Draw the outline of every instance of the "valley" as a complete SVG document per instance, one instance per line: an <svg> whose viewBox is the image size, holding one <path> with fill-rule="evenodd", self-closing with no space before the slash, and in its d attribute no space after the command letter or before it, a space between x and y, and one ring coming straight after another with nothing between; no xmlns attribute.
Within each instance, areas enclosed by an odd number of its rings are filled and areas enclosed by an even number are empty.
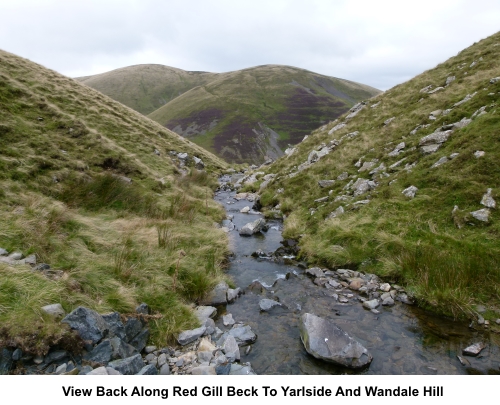
<svg viewBox="0 0 500 405"><path fill-rule="evenodd" d="M73 80L8 52L0 51L0 212L4 218L0 230L0 373L37 374L353 374L498 374L500 368L500 253L498 216L500 136L500 36L499 32L476 43L433 68L382 93L371 87L287 66L266 65L225 73L191 72L159 65L139 65ZM353 356L339 356L334 342L344 342Z"/></svg>

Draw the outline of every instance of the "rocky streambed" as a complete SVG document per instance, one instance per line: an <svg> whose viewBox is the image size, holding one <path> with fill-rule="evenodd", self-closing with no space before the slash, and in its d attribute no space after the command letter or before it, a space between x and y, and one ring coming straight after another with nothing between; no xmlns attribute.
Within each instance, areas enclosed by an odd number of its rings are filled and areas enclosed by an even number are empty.
<svg viewBox="0 0 500 405"><path fill-rule="evenodd" d="M264 221L262 215L253 209L255 195L238 194L223 184L231 179L227 175L215 197L226 208L227 218L222 225L229 234L233 253L228 272L243 294L220 310L220 316L214 323L222 328L224 316L230 316L248 325L258 338L241 353L241 362L249 362L256 374L336 374L355 373L378 374L500 374L500 336L483 324L458 322L431 314L415 306L411 296L400 286L385 282L374 275L359 272L354 269L330 269L314 267L295 261L296 245L294 241L283 241L281 235L282 223L277 220ZM358 367L331 361L313 353L304 338L304 324L313 323L318 319L326 322L322 333L330 333L335 341L336 327L356 343L348 343L366 349L365 362ZM334 352L325 334L323 347L317 350ZM358 355L364 351L358 348Z"/></svg>
<svg viewBox="0 0 500 405"><path fill-rule="evenodd" d="M480 314L472 323L456 322L450 319L435 316L418 308L404 288L355 269L330 269L310 266L295 259L299 248L294 240L282 240L280 220L266 220L254 208L255 194L235 193L226 183L232 179L226 176L214 198L226 207L227 217L220 226L229 234L232 253L228 272L236 285L233 289L225 283L219 284L195 310L201 327L180 333L177 346L160 348L148 345L150 313L147 304L141 304L134 314L100 314L81 306L67 315L59 304L47 305L42 310L66 323L80 335L85 344L78 353L56 345L44 356L35 356L25 353L14 345L0 349L0 373L39 374L116 374L161 375L182 374L213 375L290 374L500 374L500 335L492 330ZM0 248L0 259L14 265L28 265L50 278L59 277L47 264L37 264L32 257L24 258L21 252L10 253Z"/></svg>

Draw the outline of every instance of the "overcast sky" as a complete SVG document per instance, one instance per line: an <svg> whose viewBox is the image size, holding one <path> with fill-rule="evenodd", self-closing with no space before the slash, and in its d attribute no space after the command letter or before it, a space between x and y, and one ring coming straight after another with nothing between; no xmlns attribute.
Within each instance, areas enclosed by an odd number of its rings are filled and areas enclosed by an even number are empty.
<svg viewBox="0 0 500 405"><path fill-rule="evenodd" d="M500 30L500 0L420 0L411 2L382 0L281 1L169 0L0 0L0 48L24 57L71 77L95 74L130 65L150 63L162 64L188 70L223 72L266 64L279 64L295 66L323 74L352 80L385 90L437 65L475 42Z"/></svg>

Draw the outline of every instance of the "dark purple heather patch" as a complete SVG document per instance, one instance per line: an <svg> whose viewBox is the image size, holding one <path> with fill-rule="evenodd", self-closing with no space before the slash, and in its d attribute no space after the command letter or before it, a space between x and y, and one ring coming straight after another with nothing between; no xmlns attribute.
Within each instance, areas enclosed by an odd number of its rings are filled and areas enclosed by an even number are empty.
<svg viewBox="0 0 500 405"><path fill-rule="evenodd" d="M207 129L214 120L219 120L224 116L224 111L216 108L210 108L194 112L185 118L176 118L169 121L164 126L171 130L178 126L184 129L194 123L198 125L202 129Z"/></svg>
<svg viewBox="0 0 500 405"><path fill-rule="evenodd" d="M268 115L254 121L244 116L231 117L230 122L220 122L217 128L213 146L216 154L229 162L262 162L263 142L252 129L259 128L258 121L264 122L268 126L279 133L285 134L287 138L277 142L284 151L288 144L295 144L301 141L305 135L316 129L326 121L333 120L348 110L349 106L340 101L327 96L312 94L301 88L295 88L290 96L285 96L285 111L277 114ZM187 119L171 121L169 125L181 125L185 128L194 122L199 125L209 125L216 116L201 112L192 115ZM212 109L220 114L220 110Z"/></svg>
<svg viewBox="0 0 500 405"><path fill-rule="evenodd" d="M288 134L289 139L280 142L280 146L285 147L288 143L293 144L300 142L305 135L316 129L326 121L332 120L346 112L350 107L343 102L335 100L327 96L314 95L301 88L296 88L293 95L288 98L286 105L286 111L280 113L272 120L271 127L277 131Z"/></svg>
<svg viewBox="0 0 500 405"><path fill-rule="evenodd" d="M244 122L245 117L236 117L233 121L220 130L214 140L214 148L218 155L229 162L238 162L247 161L252 162L262 160L262 156L257 147L257 135L252 129L258 127L257 122L253 123ZM237 153L231 153L230 150L235 150Z"/></svg>
<svg viewBox="0 0 500 405"><path fill-rule="evenodd" d="M253 111L248 111L253 117L242 115L234 117L226 115L231 112L215 108L211 108L191 113L188 117L173 119L166 123L166 127L175 131L186 137L194 137L207 131L214 134L213 147L216 154L229 162L257 162L262 161L262 155L267 147L266 142L252 130L260 128L258 122L261 122L286 138L278 141L278 145L284 150L290 144L296 144L301 141L303 137L319 127L326 122L333 120L348 110L350 106L341 100L325 95L320 95L309 92L300 87L295 87L291 93L282 95L284 111L277 113L269 109ZM235 109L242 106L234 105ZM217 122L216 127L212 125Z"/></svg>

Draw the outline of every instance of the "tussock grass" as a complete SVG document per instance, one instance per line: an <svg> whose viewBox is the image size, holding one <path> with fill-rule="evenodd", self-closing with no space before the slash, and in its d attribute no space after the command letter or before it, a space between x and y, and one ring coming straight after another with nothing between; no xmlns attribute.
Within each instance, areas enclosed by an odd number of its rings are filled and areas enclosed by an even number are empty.
<svg viewBox="0 0 500 405"><path fill-rule="evenodd" d="M102 313L112 311L133 312L139 303L146 302L157 316L152 324L152 341L160 345L172 340L176 333L197 323L190 306L223 277L223 265L227 252L226 235L212 225L224 217L223 209L212 200L212 193L218 172L227 169L227 165L218 158L126 107L87 87L19 57L0 51L0 214L3 219L0 228L0 248L36 255L38 262L45 262L63 275L51 279L27 267L0 265L0 346L19 344L27 351L42 353L56 342L75 346L75 339L64 326L43 314L40 307L59 302L68 313L81 304ZM192 170L183 177L176 160L168 153L172 150L200 157L206 165L207 173ZM179 264L177 286L173 288L173 270L180 249L187 254Z"/></svg>
<svg viewBox="0 0 500 405"><path fill-rule="evenodd" d="M127 184L119 178L108 173L96 176L92 179L76 178L78 179L67 179L64 184L64 187L60 194L59 199L63 201L70 207L80 207L90 211L97 211L101 209L113 209L119 211L125 210L143 214L154 215L155 206L155 202L152 195L143 192L140 187L134 184Z"/></svg>
<svg viewBox="0 0 500 405"><path fill-rule="evenodd" d="M284 236L299 238L303 256L311 262L334 267L348 267L376 273L403 284L416 296L420 304L438 312L457 316L469 316L477 303L486 304L491 317L500 316L500 269L498 264L500 227L498 209L492 209L489 223L481 223L471 217L470 212L483 208L480 202L487 188L491 188L498 205L500 200L498 160L500 156L500 82L490 83L491 78L500 76L500 34L495 34L466 49L444 63L367 101L366 107L350 120L340 119L312 132L308 138L299 144L294 155L280 159L263 171L278 174L261 196L269 209L278 202L286 216ZM359 172L354 165L361 157L363 161L378 159L376 167L383 162L390 177L376 176L378 185L374 190L348 201L334 201L336 197L345 194L344 188L349 181L358 178L372 178L367 172ZM419 149L419 140L444 125L469 118L484 105L488 113L474 118L468 126L454 131L450 138L433 155L423 155ZM337 148L294 177L287 177L305 161L312 150L355 131L360 134L351 139L345 138ZM443 86L450 75L457 78L444 89L433 94L421 93L421 89L429 85ZM323 189L318 186L318 180L333 179L345 172L350 176L345 180L337 180L331 188ZM411 184L419 189L414 199L409 199L400 193ZM459 152L457 157L436 168L431 167L439 158ZM407 145L399 156L389 157L388 153L401 141ZM448 115L439 115L436 120L429 119L430 111L452 109ZM345 214L333 219L325 219L342 204ZM345 127L328 135L329 130L340 122L346 122ZM455 107L466 95L476 93L471 100ZM369 204L355 206L354 201L369 199ZM410 135L413 129L424 124L430 126ZM329 195L328 202L317 203L313 200ZM404 162L393 170L388 167L403 158ZM481 149L487 153L478 159L473 154ZM405 170L405 164L417 163L410 171ZM395 117L390 124L384 125L385 120ZM455 204L459 208L452 214Z"/></svg>

